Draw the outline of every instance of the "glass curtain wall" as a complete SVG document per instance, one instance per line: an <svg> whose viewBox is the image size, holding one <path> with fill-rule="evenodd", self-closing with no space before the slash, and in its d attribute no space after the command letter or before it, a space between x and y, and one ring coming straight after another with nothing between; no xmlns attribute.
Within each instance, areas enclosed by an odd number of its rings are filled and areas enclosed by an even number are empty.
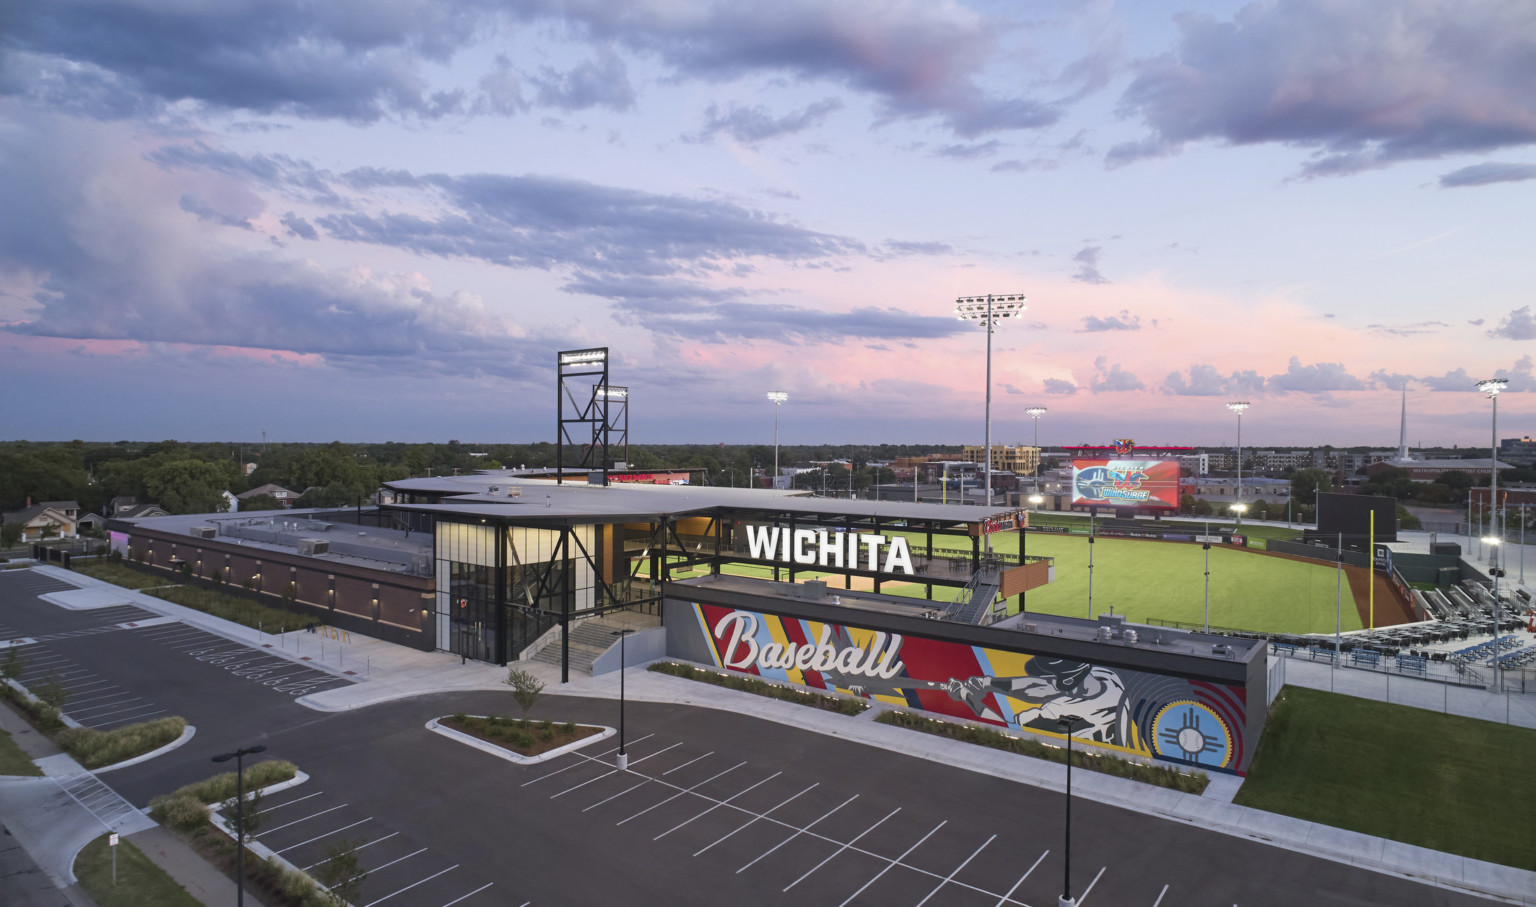
<svg viewBox="0 0 1536 907"><path fill-rule="evenodd" d="M465 657L483 661L500 662L504 622L496 588L497 548L497 527L483 524L450 523L439 520L436 526L437 630L438 646Z"/></svg>

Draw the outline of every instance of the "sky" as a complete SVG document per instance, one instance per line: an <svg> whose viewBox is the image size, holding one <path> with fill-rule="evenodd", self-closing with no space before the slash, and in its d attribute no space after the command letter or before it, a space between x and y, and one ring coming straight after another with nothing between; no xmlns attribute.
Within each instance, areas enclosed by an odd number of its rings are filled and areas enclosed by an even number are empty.
<svg viewBox="0 0 1536 907"><path fill-rule="evenodd" d="M613 384L629 386L633 443L772 443L771 389L788 392L779 420L782 443L980 443L984 435L988 335L953 314L958 296L1025 294L1028 309L992 334L993 443L1032 443L1028 406L1042 406L1040 444L1233 445L1239 425L1224 403L1244 399L1243 445L1396 445L1405 386L1411 445L1488 445L1491 408L1474 381L1505 376L1498 435L1536 435L1536 4L1500 0L957 3L940 0L698 0L56 0L0 6L0 439L363 441L553 442L557 350L608 346Z"/></svg>

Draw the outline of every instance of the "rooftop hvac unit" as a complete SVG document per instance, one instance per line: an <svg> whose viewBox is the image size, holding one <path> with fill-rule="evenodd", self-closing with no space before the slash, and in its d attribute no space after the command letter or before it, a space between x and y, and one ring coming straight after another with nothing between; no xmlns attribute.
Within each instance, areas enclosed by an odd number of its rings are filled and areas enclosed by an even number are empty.
<svg viewBox="0 0 1536 907"><path fill-rule="evenodd" d="M299 539L297 548L300 554L310 556L328 555L330 541L316 539Z"/></svg>
<svg viewBox="0 0 1536 907"><path fill-rule="evenodd" d="M204 539L214 539L217 535L217 527L212 525L201 525L191 527L190 534L194 537Z"/></svg>
<svg viewBox="0 0 1536 907"><path fill-rule="evenodd" d="M430 575L432 568L432 560L430 554L413 554L411 557L411 572L418 575Z"/></svg>

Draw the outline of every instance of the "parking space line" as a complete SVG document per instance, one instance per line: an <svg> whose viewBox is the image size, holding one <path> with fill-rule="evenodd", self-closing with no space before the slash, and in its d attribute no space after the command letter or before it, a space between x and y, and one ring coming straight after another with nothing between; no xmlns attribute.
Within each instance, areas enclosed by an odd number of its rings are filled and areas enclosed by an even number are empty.
<svg viewBox="0 0 1536 907"><path fill-rule="evenodd" d="M108 693L103 690L91 691L100 694L93 696L82 698L72 698L71 704L77 706L82 703L115 698L129 694L123 693Z"/></svg>
<svg viewBox="0 0 1536 907"><path fill-rule="evenodd" d="M134 697L118 702L105 704L81 710L66 710L69 715L77 720L81 720L80 716L88 712L94 713L101 712L90 717L93 719L103 717L109 714L114 714L121 711L131 711L133 708L117 708L121 706L125 706L130 703L143 701L141 697Z"/></svg>
<svg viewBox="0 0 1536 907"><path fill-rule="evenodd" d="M554 799L585 786L617 773L617 770L611 770L605 773L566 789L550 797L550 799Z"/></svg>
<svg viewBox="0 0 1536 907"><path fill-rule="evenodd" d="M662 778L674 772L682 769L709 756L714 754L714 750L693 759L674 768L662 773Z"/></svg>
<svg viewBox="0 0 1536 907"><path fill-rule="evenodd" d="M905 858L924 843L934 834L947 824L947 820L943 820L894 860L888 861L886 866L884 867L844 901L838 907L845 907L893 867L897 865L902 865Z"/></svg>
<svg viewBox="0 0 1536 907"><path fill-rule="evenodd" d="M253 837L260 837L285 828L289 827L330 812L344 808L348 804L341 804L283 825L275 827L259 833Z"/></svg>
<svg viewBox="0 0 1536 907"><path fill-rule="evenodd" d="M623 820L619 821L616 825L621 825L652 810L687 794L699 787L724 775L746 764L746 759L736 765L698 783L689 788L679 791L674 795Z"/></svg>
<svg viewBox="0 0 1536 907"><path fill-rule="evenodd" d="M106 728L112 725L133 722L142 722L156 715L165 714L166 710L162 709L126 718L119 718L97 724L92 726L98 730Z"/></svg>
<svg viewBox="0 0 1536 907"><path fill-rule="evenodd" d="M429 848L423 847L416 851L367 870L347 881L352 881L358 878L378 872L388 867L420 854L426 852Z"/></svg>
<svg viewBox="0 0 1536 907"><path fill-rule="evenodd" d="M1080 905L1086 900L1089 894L1097 882L1107 869L1107 866L1101 868L1094 878L1083 892L1077 899L1077 904Z"/></svg>
<svg viewBox="0 0 1536 907"><path fill-rule="evenodd" d="M723 801L718 801L693 817L656 836L653 841L658 840L720 807L728 804L733 800L768 782L781 775L783 771L780 771L756 783Z"/></svg>
<svg viewBox="0 0 1536 907"><path fill-rule="evenodd" d="M447 903L442 907L452 907L452 905L457 904L480 892L492 887L494 883L487 883L487 884L456 899ZM526 907L530 902L526 902L522 907Z"/></svg>
<svg viewBox="0 0 1536 907"><path fill-rule="evenodd" d="M360 851L374 844L387 840L400 834L397 830L378 839L359 846L355 850ZM331 858L327 858L302 868L306 872L328 861Z"/></svg>
<svg viewBox="0 0 1536 907"><path fill-rule="evenodd" d="M90 674L89 669L83 668L76 668L78 669L60 671L56 670L51 670L46 673L61 680L73 675L86 674ZM23 678L30 678L34 676L40 675L44 672L30 672Z"/></svg>
<svg viewBox="0 0 1536 907"><path fill-rule="evenodd" d="M280 854L304 845L330 836L373 820L371 816L364 819L323 834L314 837L282 849L275 850L274 853Z"/></svg>
<svg viewBox="0 0 1536 907"><path fill-rule="evenodd" d="M399 894L432 880L457 868L461 864L454 864L454 865L433 875L419 881L389 894L384 897L369 903L366 907L372 907Z"/></svg>
<svg viewBox="0 0 1536 907"><path fill-rule="evenodd" d="M322 795L325 791L319 791L282 803L270 806L263 804L262 812L267 813L309 799L313 797Z"/></svg>
<svg viewBox="0 0 1536 907"><path fill-rule="evenodd" d="M736 874L739 874L759 861L775 852L781 847L793 840L859 797L859 795L855 794L808 825L798 829L790 836L737 870Z"/></svg>
<svg viewBox="0 0 1536 907"><path fill-rule="evenodd" d="M1163 898L1166 894L1169 888L1169 884L1165 884L1157 897L1151 907L1159 907L1160 904Z"/></svg>
<svg viewBox="0 0 1536 907"><path fill-rule="evenodd" d="M1013 894L1019 887L1040 864L1049 853L1049 849L1046 849L1031 866L1006 893L1000 898L995 907L1002 907L1003 904L1011 902Z"/></svg>
<svg viewBox="0 0 1536 907"><path fill-rule="evenodd" d="M919 902L915 907L921 907L946 885L994 840L998 835L993 834L935 887L932 891Z"/></svg>
<svg viewBox="0 0 1536 907"><path fill-rule="evenodd" d="M875 829L902 810L899 806L884 817L866 829L853 839L842 844L839 848L782 890L787 892L805 879L841 854Z"/></svg>
<svg viewBox="0 0 1536 907"><path fill-rule="evenodd" d="M622 791L596 803L582 810L583 813L602 805L642 786L650 782L652 778L646 777L642 781Z"/></svg>
<svg viewBox="0 0 1536 907"><path fill-rule="evenodd" d="M763 818L818 786L820 782L816 782L803 790L778 804L766 812L755 815L745 823L693 854L696 857Z"/></svg>
<svg viewBox="0 0 1536 907"><path fill-rule="evenodd" d="M82 677L81 681L71 685L66 685L65 689L70 691L72 694L88 687L107 685L112 685L111 681L103 679L85 681Z"/></svg>
<svg viewBox="0 0 1536 907"><path fill-rule="evenodd" d="M575 754L580 757L561 768L553 770L521 784L520 787L525 787L533 784L576 767L584 765L590 762L601 762L600 756L611 754L617 752L616 747L594 756L579 753ZM655 735L649 734L643 737L632 742L637 743ZM635 760L637 763L642 760ZM680 743L673 746L681 745Z"/></svg>

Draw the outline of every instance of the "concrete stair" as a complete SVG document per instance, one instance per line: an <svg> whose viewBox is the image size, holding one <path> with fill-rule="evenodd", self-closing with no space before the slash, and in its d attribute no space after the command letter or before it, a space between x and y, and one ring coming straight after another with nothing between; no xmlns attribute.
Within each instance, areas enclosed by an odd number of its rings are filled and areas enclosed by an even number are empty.
<svg viewBox="0 0 1536 907"><path fill-rule="evenodd" d="M599 618L582 622L570 630L570 667L572 672L590 675L594 661L611 647L618 645L619 639L612 634L625 625L621 623L611 623ZM561 647L559 641L547 646L534 656L533 660L558 666L561 661Z"/></svg>

